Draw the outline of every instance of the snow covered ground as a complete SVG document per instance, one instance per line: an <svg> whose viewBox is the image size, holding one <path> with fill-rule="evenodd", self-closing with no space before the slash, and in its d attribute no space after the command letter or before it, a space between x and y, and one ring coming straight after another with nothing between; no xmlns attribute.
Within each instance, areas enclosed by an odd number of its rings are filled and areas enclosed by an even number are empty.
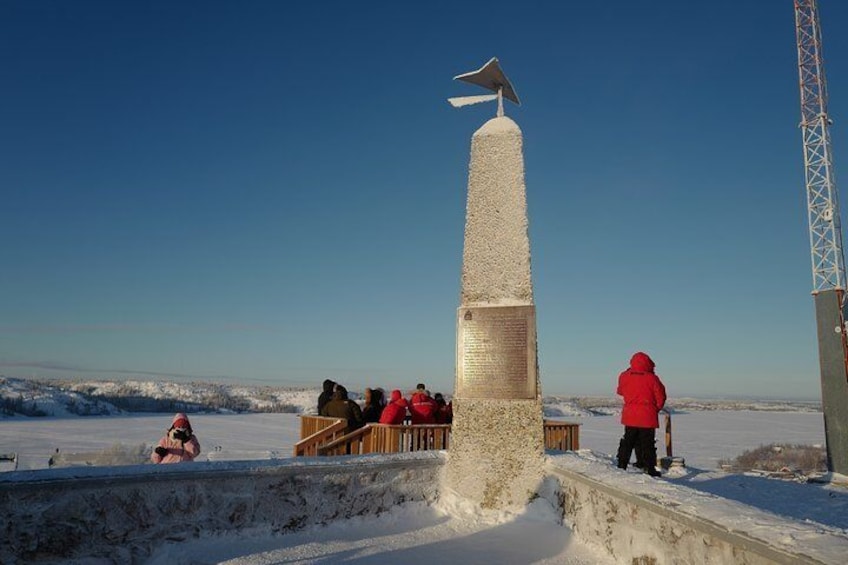
<svg viewBox="0 0 848 565"><path fill-rule="evenodd" d="M481 512L448 495L438 505L410 504L380 516L338 522L322 528L311 528L292 535L253 538L243 535L168 545L155 555L153 563L297 563L351 561L359 563L375 563L398 559L409 564L431 562L432 555L447 551L469 563L513 563L519 561L546 563L609 563L602 550L586 546L558 524L542 501L520 516ZM716 469L716 461L771 442L823 443L824 435L820 412L710 411L674 414L674 453L686 458L687 468L663 480L690 487L707 495L736 500L803 523L815 523L848 534L848 489L829 485L807 484L725 473ZM151 446L170 424L170 414L98 417L20 418L0 420L0 452L18 452L20 470L45 468L54 449L71 452L95 452L117 444ZM198 414L190 416L206 457L211 454L211 459L263 459L289 456L300 431L296 414ZM586 457L609 461L622 430L616 415L567 418L581 422L581 444Z"/></svg>
<svg viewBox="0 0 848 565"><path fill-rule="evenodd" d="M151 563L306 563L352 561L358 563L402 562L414 564L443 560L440 554L469 563L610 563L603 549L588 546L557 523L551 507L541 500L519 515L483 512L448 494L437 505L407 504L381 516L350 519L284 536L232 536L168 544L153 556ZM804 484L722 472L716 468L719 459L729 459L760 445L774 443L822 444L824 440L822 413L811 410L809 404L747 402L744 410L715 409L730 405L714 404L700 410L696 402L673 415L675 455L685 457L687 468L665 476L662 481L694 489L708 498L717 496L747 504L804 524L820 524L823 529L848 536L848 489L834 485ZM70 453L93 453L119 445L149 450L169 425L172 414L123 414L82 418L61 411L58 403L53 408L64 416L35 418L22 417L0 418L0 453L18 452L20 469L43 469L56 449ZM257 413L251 414L194 414L190 417L203 449L201 459L222 460L288 458L299 435L299 420L295 414ZM587 459L608 463L622 433L615 407L601 400L587 408L570 400L546 400L546 414L581 423L581 446ZM316 392L299 390L290 395L276 394L273 401L298 405L304 413L311 411ZM662 433L658 433L659 454L664 455Z"/></svg>
<svg viewBox="0 0 848 565"><path fill-rule="evenodd" d="M244 565L326 563L384 564L429 565L436 563L493 564L537 563L542 564L601 565L615 563L603 550L583 543L559 524L551 506L546 501L536 501L521 515L482 510L455 496L447 495L432 507L421 503L406 504L380 516L350 519L284 536L249 538L242 536L226 536L216 539L164 545L148 562L152 565L164 565L198 563L223 563Z"/></svg>

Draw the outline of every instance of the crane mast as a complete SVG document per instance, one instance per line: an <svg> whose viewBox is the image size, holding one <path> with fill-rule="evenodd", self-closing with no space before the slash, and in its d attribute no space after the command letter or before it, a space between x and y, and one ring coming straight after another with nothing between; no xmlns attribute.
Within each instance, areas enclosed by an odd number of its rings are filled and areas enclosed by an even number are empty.
<svg viewBox="0 0 848 565"><path fill-rule="evenodd" d="M801 104L801 127L803 140L805 176L813 278L813 292L817 325L823 408L827 449L828 470L848 476L848 338L845 325L845 289L846 279L838 198L834 178L829 128L832 123L827 114L827 91L823 64L820 19L816 0L794 0Z"/></svg>

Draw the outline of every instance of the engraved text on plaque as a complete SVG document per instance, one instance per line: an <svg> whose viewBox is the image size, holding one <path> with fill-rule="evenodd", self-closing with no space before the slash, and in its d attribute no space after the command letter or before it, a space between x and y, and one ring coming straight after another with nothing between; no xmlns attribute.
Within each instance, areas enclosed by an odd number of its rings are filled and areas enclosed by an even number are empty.
<svg viewBox="0 0 848 565"><path fill-rule="evenodd" d="M529 399L536 398L537 375L535 305L519 306L465 307L458 308L457 365L457 389L454 393L461 398Z"/></svg>

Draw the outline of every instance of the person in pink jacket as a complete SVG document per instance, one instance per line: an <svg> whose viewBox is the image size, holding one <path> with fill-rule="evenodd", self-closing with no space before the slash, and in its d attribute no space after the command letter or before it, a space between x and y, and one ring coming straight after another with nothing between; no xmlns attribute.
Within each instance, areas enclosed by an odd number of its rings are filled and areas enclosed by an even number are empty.
<svg viewBox="0 0 848 565"><path fill-rule="evenodd" d="M656 363L644 352L637 352L631 358L630 367L619 375L617 394L623 397L623 405L621 422L625 427L624 435L620 441L617 458L619 468L626 469L632 452L636 448L636 466L653 477L661 474L655 469L657 460L655 442L655 429L659 427L658 412L663 408L666 401L666 391L664 385L654 371Z"/></svg>
<svg viewBox="0 0 848 565"><path fill-rule="evenodd" d="M173 418L171 426L159 441L151 456L152 463L177 463L187 461L193 461L201 451L200 446L187 417L184 413L177 413Z"/></svg>

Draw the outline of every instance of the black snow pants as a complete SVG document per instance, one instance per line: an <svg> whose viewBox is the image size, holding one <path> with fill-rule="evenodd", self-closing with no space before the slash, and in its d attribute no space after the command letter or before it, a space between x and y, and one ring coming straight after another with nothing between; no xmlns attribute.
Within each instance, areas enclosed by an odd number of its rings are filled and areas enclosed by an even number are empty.
<svg viewBox="0 0 848 565"><path fill-rule="evenodd" d="M618 459L618 467L625 470L630 460L631 453L635 447L636 459L635 466L648 470L653 470L657 462L657 455L655 443L655 429L625 426L624 435L620 441L617 457Z"/></svg>

